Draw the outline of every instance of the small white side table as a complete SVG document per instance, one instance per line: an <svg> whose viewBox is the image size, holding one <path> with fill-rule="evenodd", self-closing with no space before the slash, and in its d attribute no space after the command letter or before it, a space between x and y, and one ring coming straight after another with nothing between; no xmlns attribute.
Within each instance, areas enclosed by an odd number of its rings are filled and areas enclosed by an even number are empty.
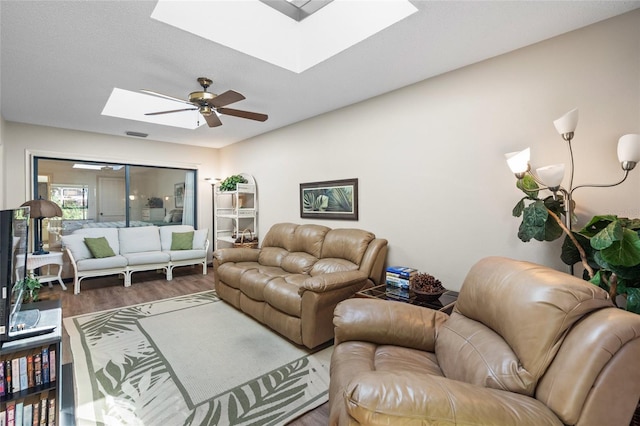
<svg viewBox="0 0 640 426"><path fill-rule="evenodd" d="M37 255L30 253L27 254L27 268L31 275L39 279L40 283L49 283L49 287L52 287L52 282L57 280L63 290L68 289L63 282L61 276L63 265L63 252L54 252L52 251L47 254ZM38 276L34 275L34 270L42 267L47 265L47 274ZM50 274L49 265L53 264L58 265L58 270L57 274Z"/></svg>

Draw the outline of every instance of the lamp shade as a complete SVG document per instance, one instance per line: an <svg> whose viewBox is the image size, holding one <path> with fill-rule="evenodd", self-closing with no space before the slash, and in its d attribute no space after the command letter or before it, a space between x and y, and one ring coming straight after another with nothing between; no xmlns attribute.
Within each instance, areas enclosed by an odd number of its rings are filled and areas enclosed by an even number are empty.
<svg viewBox="0 0 640 426"><path fill-rule="evenodd" d="M577 126L579 114L577 108L575 108L553 122L556 129L560 135L574 132Z"/></svg>
<svg viewBox="0 0 640 426"><path fill-rule="evenodd" d="M517 152L513 152L505 154L505 157L509 167L514 174L521 174L526 172L529 170L530 148L525 149Z"/></svg>
<svg viewBox="0 0 640 426"><path fill-rule="evenodd" d="M552 165L546 166L536 169L536 172L541 182L550 188L558 188L563 180L565 171L565 164L556 164Z"/></svg>
<svg viewBox="0 0 640 426"><path fill-rule="evenodd" d="M62 211L60 207L55 203L51 201L42 199L41 198L35 200L27 201L20 206L26 206L30 207L30 217L34 219L41 218L62 217Z"/></svg>
<svg viewBox="0 0 640 426"><path fill-rule="evenodd" d="M637 163L640 162L640 134L628 134L621 137L618 142L617 152L620 163L627 162L633 162Z"/></svg>

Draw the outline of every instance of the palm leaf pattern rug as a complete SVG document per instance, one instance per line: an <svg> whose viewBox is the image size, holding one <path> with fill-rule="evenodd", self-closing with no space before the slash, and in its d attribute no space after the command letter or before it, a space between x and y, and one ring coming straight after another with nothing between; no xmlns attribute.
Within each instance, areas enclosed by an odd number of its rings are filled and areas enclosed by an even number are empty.
<svg viewBox="0 0 640 426"><path fill-rule="evenodd" d="M68 318L63 321L69 335L73 357L77 424L118 425L280 425L328 401L329 367L332 346L316 352L297 346L220 300L212 290L200 293L117 309Z"/></svg>

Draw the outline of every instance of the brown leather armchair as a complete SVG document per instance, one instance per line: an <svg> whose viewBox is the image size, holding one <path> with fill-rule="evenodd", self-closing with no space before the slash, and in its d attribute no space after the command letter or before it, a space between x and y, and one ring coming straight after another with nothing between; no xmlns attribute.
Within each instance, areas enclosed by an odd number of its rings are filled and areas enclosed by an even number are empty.
<svg viewBox="0 0 640 426"><path fill-rule="evenodd" d="M353 298L337 305L334 316L335 347L331 363L330 400L330 425L381 424L424 425L629 425L640 395L640 316L614 307L605 291L576 277L531 263L496 257L480 260L467 274L452 315L399 302Z"/></svg>

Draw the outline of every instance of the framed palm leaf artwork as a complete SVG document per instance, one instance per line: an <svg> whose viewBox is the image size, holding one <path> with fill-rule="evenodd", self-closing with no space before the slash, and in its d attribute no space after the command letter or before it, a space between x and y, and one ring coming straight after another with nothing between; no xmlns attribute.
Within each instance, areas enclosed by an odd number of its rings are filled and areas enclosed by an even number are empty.
<svg viewBox="0 0 640 426"><path fill-rule="evenodd" d="M358 220L358 178L318 182L300 183L300 218L306 218L331 219L348 220Z"/></svg>

